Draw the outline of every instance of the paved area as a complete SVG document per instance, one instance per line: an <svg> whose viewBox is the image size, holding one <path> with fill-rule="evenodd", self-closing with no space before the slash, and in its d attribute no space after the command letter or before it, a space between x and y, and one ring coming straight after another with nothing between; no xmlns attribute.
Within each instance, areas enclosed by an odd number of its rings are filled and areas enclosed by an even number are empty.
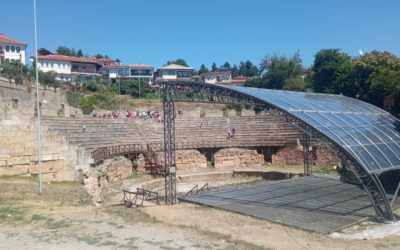
<svg viewBox="0 0 400 250"><path fill-rule="evenodd" d="M196 195L180 197L180 200L190 202L201 204L224 209L288 225L322 233L330 233L338 230L369 216L374 215L374 211L368 198L363 189L355 185L343 183L337 178L325 176L310 176L298 178L278 181L264 181L251 184L239 185Z"/></svg>

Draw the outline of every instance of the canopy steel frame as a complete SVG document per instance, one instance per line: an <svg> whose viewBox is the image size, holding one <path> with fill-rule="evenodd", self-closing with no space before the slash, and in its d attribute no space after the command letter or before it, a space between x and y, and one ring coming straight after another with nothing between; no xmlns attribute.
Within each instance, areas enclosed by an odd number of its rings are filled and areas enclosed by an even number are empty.
<svg viewBox="0 0 400 250"><path fill-rule="evenodd" d="M329 149L333 150L342 160L345 158L350 160L353 164L348 168L355 176L366 192L369 198L378 218L383 219L394 219L392 208L385 190L377 175L378 174L371 174L364 170L348 152L338 144L307 123L291 114L286 110L278 107L271 103L248 94L221 86L212 84L178 81L167 81L158 83L163 90L164 125L165 164L166 174L165 193L167 205L176 203L176 179L175 172L176 168L175 159L175 137L174 114L174 102L191 102L212 103L231 104L235 103L253 106L255 110L268 112L283 118L304 133L303 143L304 157L304 170L306 175L312 175L312 167L313 163L312 154L312 144L314 138L327 145Z"/></svg>
<svg viewBox="0 0 400 250"><path fill-rule="evenodd" d="M175 132L175 113L174 102L171 97L173 85L167 84L160 85L163 89L163 104L164 126L164 146L165 168L165 201L167 205L171 205L177 203L176 190L176 159L175 154L176 152Z"/></svg>

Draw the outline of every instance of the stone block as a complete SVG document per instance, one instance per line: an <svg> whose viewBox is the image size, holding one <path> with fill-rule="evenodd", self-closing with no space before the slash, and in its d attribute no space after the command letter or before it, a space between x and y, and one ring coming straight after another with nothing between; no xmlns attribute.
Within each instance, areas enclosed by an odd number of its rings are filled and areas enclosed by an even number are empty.
<svg viewBox="0 0 400 250"><path fill-rule="evenodd" d="M223 111L221 110L205 110L205 117L223 117Z"/></svg>
<svg viewBox="0 0 400 250"><path fill-rule="evenodd" d="M20 175L27 174L29 169L29 165L27 164L28 165L23 165L5 166L0 166L0 176L16 176Z"/></svg>
<svg viewBox="0 0 400 250"><path fill-rule="evenodd" d="M50 161L42 162L42 173L55 173L63 170L64 166L64 160L57 160L53 161ZM30 166L29 171L32 174L38 174L38 163L36 162Z"/></svg>
<svg viewBox="0 0 400 250"><path fill-rule="evenodd" d="M227 112L227 116L230 117L236 117L237 115L237 114L236 110L228 110Z"/></svg>
<svg viewBox="0 0 400 250"><path fill-rule="evenodd" d="M42 154L42 161L52 161L59 160L60 158L58 153L50 153L48 154ZM31 161L35 162L39 160L38 159L37 153L36 155L32 155L31 157Z"/></svg>
<svg viewBox="0 0 400 250"><path fill-rule="evenodd" d="M0 167L3 166L7 166L8 164L7 165L7 160L5 159L0 159Z"/></svg>
<svg viewBox="0 0 400 250"><path fill-rule="evenodd" d="M30 162L30 156L14 156L16 157L11 157L9 163L9 165L21 165L28 164L29 166Z"/></svg>
<svg viewBox="0 0 400 250"><path fill-rule="evenodd" d="M241 116L255 116L255 111L253 110L243 109L241 112Z"/></svg>

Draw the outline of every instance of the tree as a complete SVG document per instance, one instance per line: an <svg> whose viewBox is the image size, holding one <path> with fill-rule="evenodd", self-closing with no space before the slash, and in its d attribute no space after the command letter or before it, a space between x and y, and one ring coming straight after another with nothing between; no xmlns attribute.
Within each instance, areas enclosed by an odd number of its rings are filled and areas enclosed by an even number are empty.
<svg viewBox="0 0 400 250"><path fill-rule="evenodd" d="M76 54L77 57L83 57L83 53L81 49L79 49Z"/></svg>
<svg viewBox="0 0 400 250"><path fill-rule="evenodd" d="M94 56L96 59L100 59L105 57L101 54L99 53Z"/></svg>
<svg viewBox="0 0 400 250"><path fill-rule="evenodd" d="M256 65L255 65L250 61L248 60L244 62L242 61L241 60L239 67L239 74L243 76L250 77L258 76L259 75L259 71Z"/></svg>
<svg viewBox="0 0 400 250"><path fill-rule="evenodd" d="M211 72L216 72L218 69L215 62L214 62L211 67Z"/></svg>
<svg viewBox="0 0 400 250"><path fill-rule="evenodd" d="M370 92L370 88L373 83L374 78L376 86L376 79L383 79L381 74L388 74L388 76L392 77L396 74L393 73L400 71L400 59L394 55L386 51L382 52L377 51L373 51L365 54L363 56L354 61L354 68L352 73L353 80L357 83L359 87L358 96L361 100L371 101L377 97L372 96ZM385 79L385 82L388 83L390 79ZM377 105L374 101L372 102Z"/></svg>
<svg viewBox="0 0 400 250"><path fill-rule="evenodd" d="M76 53L74 49L73 48L69 48L65 46L59 46L56 50L56 54L68 56L76 56Z"/></svg>
<svg viewBox="0 0 400 250"><path fill-rule="evenodd" d="M233 66L231 71L232 77L233 78L234 78L238 76L239 76L239 70L236 64L234 65Z"/></svg>
<svg viewBox="0 0 400 250"><path fill-rule="evenodd" d="M209 71L209 69L203 64L202 63L198 72L198 74L208 73Z"/></svg>
<svg viewBox="0 0 400 250"><path fill-rule="evenodd" d="M187 63L184 59L180 58L179 58L174 61L169 61L164 65L168 65L175 64L180 65L185 67L189 67Z"/></svg>
<svg viewBox="0 0 400 250"><path fill-rule="evenodd" d="M354 86L352 81L348 81L351 76L352 69L352 65L351 58L347 54L343 52L339 49L321 49L315 56L314 64L312 68L314 72L314 77L312 82L312 86L315 92L330 93L334 93L338 94L341 93L352 96L356 93L357 86ZM347 86L348 84L352 84L351 86ZM346 93L342 93L346 90Z"/></svg>
<svg viewBox="0 0 400 250"><path fill-rule="evenodd" d="M260 68L262 73L262 77L249 80L246 84L246 86L250 86L263 88L278 89L292 90L301 91L305 91L308 87L308 83L305 79L305 75L306 71L304 70L302 65L302 61L298 52L296 52L290 59L284 56L274 55L268 55L263 58L260 64Z"/></svg>
<svg viewBox="0 0 400 250"><path fill-rule="evenodd" d="M230 62L225 62L223 66L222 67L229 69L231 69L231 67L229 63Z"/></svg>
<svg viewBox="0 0 400 250"><path fill-rule="evenodd" d="M15 84L23 84L23 79L29 77L27 76L28 70L28 68L20 62L18 61L14 61L8 62L10 61L4 61L1 66L2 66L1 75L3 75L7 78L8 78L10 85L14 79Z"/></svg>

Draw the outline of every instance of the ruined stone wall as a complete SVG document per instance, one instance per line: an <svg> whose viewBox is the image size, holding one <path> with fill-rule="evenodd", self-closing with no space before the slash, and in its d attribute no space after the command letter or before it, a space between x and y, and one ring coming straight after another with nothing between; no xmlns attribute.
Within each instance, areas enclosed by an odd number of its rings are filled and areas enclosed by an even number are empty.
<svg viewBox="0 0 400 250"><path fill-rule="evenodd" d="M338 165L340 161L339 157L323 145L321 145L317 147L316 148L314 156L314 163L315 167L333 167Z"/></svg>
<svg viewBox="0 0 400 250"><path fill-rule="evenodd" d="M28 174L37 175L38 171L38 166L37 130L34 124L34 120L30 119L24 120L19 117L13 116L12 118L0 120L0 176L15 176ZM44 127L41 134L42 146L42 172L44 181L73 181L79 179L79 170L89 166L91 159L90 154L82 150L77 146L69 144L64 136L59 135L57 132L46 130Z"/></svg>
<svg viewBox="0 0 400 250"><path fill-rule="evenodd" d="M272 155L272 164L275 165L300 165L304 163L304 159L303 154L302 147L297 145L288 145L278 150L278 152Z"/></svg>
<svg viewBox="0 0 400 250"><path fill-rule="evenodd" d="M213 164L215 168L234 168L251 166L258 165L263 163L263 155L258 154L256 150L249 149L235 148L225 148L227 149L222 149L215 153L213 157Z"/></svg>
<svg viewBox="0 0 400 250"><path fill-rule="evenodd" d="M198 151L196 150L180 150L176 151L176 160L177 170L194 170L204 168L208 167L207 166L207 160L205 156Z"/></svg>
<svg viewBox="0 0 400 250"><path fill-rule="evenodd" d="M304 165L304 158L302 146L294 145L288 145L278 150L276 154L272 155L272 164L277 165ZM335 166L339 163L340 159L336 155L323 145L315 145L312 152L313 156L313 165L316 167L331 167Z"/></svg>
<svg viewBox="0 0 400 250"><path fill-rule="evenodd" d="M103 189L107 184L115 182L119 180L125 179L129 177L132 173L132 162L124 157L120 156L115 158L105 160L102 164L83 172L84 181L84 185L87 192L90 198L94 204L100 204L102 201L102 197L101 193Z"/></svg>

